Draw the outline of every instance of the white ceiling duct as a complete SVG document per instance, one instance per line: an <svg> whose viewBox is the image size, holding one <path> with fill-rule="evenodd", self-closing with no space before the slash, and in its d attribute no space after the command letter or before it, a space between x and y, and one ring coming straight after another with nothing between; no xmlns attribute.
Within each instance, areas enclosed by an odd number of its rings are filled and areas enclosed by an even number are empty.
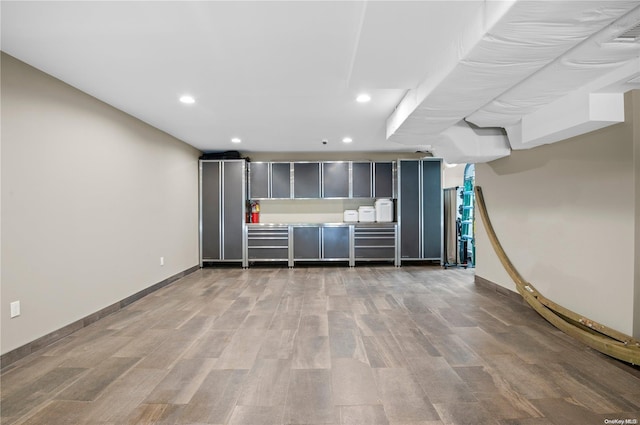
<svg viewBox="0 0 640 425"><path fill-rule="evenodd" d="M431 152L436 156L444 158L447 163L468 163L485 162L508 156L511 152L508 140L504 130L500 128L478 128L470 125L464 121L460 122L452 126L435 136L430 136L426 138L427 142L431 144Z"/></svg>
<svg viewBox="0 0 640 425"><path fill-rule="evenodd" d="M587 1L518 1L509 6L493 26L486 26L486 32L478 39L466 37L466 42L456 50L461 53L455 64L447 64L442 68L449 69L439 81L426 80L418 87L407 94L387 121L387 141L408 144L425 144L429 136L437 135L444 130L489 104L523 80L537 73L590 37L638 6L638 1L591 2ZM478 141L468 141L470 150L479 161L487 161L495 156L488 152L484 157L477 149ZM496 119L490 126L505 127L503 123ZM483 121L477 121L482 127L487 124ZM547 81L543 80L538 83L544 86ZM450 158L444 158L450 162L458 162ZM562 90L559 96L567 92ZM528 94L535 98L536 94Z"/></svg>
<svg viewBox="0 0 640 425"><path fill-rule="evenodd" d="M575 106L576 98L581 98L584 104L577 108L592 108L593 98L589 98L588 93L599 91L614 84L627 82L636 74L640 74L640 43L612 42L621 32L640 21L640 5L614 24L609 26L541 70L531 78L527 79L468 117L467 120L481 127L492 126L511 127L529 115L543 108L549 108L547 115L559 112L554 105L548 105L577 90L584 92L566 102ZM537 146L539 144L531 143L527 147ZM525 146L512 146L517 149Z"/></svg>

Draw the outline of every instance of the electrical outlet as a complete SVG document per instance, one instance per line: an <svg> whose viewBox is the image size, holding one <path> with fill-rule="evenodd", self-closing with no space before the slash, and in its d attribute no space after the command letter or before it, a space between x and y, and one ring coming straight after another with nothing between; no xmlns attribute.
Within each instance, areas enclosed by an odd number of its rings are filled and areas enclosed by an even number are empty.
<svg viewBox="0 0 640 425"><path fill-rule="evenodd" d="M10 311L11 309L10 317L12 318L16 317L20 315L20 301L15 301L10 303Z"/></svg>
<svg viewBox="0 0 640 425"><path fill-rule="evenodd" d="M160 257L160 266L164 266L164 257Z"/></svg>

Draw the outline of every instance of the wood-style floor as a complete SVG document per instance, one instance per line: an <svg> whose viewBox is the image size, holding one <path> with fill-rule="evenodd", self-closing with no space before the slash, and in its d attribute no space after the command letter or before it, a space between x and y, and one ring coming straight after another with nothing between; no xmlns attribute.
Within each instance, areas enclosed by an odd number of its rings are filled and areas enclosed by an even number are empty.
<svg viewBox="0 0 640 425"><path fill-rule="evenodd" d="M543 425L606 424L605 420L640 420L640 381L637 370L613 361L556 331L527 306L474 284L471 270L445 270L435 267L358 267L351 269L344 267L302 268L202 269L12 365L2 375L1 424L251 424L316 424L411 425L462 424Z"/></svg>

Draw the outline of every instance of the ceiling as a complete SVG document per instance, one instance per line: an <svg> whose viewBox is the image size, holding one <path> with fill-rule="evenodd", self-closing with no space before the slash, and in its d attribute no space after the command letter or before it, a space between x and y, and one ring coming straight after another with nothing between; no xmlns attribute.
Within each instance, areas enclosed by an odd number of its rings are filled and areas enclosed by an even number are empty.
<svg viewBox="0 0 640 425"><path fill-rule="evenodd" d="M610 43L612 38L640 22L640 1L472 1L294 1L46 2L1 1L1 50L204 151L239 150L244 152L367 151L433 151L451 162L480 162L508 155L511 149L528 148L619 121L619 95L640 85L630 80L640 75L640 42ZM580 111L586 107L587 118L577 125L575 118L548 129L537 124L567 108ZM618 111L593 120L593 109ZM371 95L370 103L358 103L355 99L360 92ZM177 99L187 93L197 101L187 106ZM231 142L234 136L243 140L238 145ZM352 143L342 143L343 137L351 137Z"/></svg>

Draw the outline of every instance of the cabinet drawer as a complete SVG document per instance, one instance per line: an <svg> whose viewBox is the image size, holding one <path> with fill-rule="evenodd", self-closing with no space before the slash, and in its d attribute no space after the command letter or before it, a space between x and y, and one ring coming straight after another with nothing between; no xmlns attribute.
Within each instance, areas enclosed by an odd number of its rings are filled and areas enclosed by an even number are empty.
<svg viewBox="0 0 640 425"><path fill-rule="evenodd" d="M248 260L288 260L288 248L286 247L281 248L259 247L248 247Z"/></svg>
<svg viewBox="0 0 640 425"><path fill-rule="evenodd" d="M279 237L269 237L253 238L249 237L248 242L248 248L257 247L281 247L288 248L288 238L284 237L285 238Z"/></svg>
<svg viewBox="0 0 640 425"><path fill-rule="evenodd" d="M276 236L281 235L288 236L288 229L285 225L285 227L264 227L248 228L248 234L251 238L251 236L261 236L259 235L268 236Z"/></svg>
<svg viewBox="0 0 640 425"><path fill-rule="evenodd" d="M354 245L356 249L360 247L388 247L395 248L395 237L391 237L383 238L378 237L360 238L356 237L354 241Z"/></svg>
<svg viewBox="0 0 640 425"><path fill-rule="evenodd" d="M389 260L395 260L395 246L385 247L374 246L368 247L360 247L356 246L354 250L355 252L355 259Z"/></svg>

